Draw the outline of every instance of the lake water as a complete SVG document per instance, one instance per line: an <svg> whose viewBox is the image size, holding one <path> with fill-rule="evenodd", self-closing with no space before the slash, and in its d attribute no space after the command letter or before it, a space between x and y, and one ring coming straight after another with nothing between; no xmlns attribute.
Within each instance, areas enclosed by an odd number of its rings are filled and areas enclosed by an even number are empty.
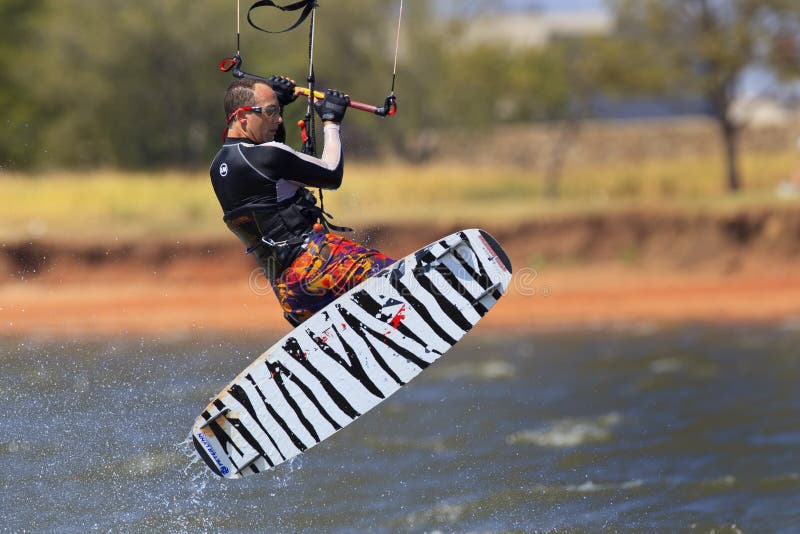
<svg viewBox="0 0 800 534"><path fill-rule="evenodd" d="M193 421L206 402L278 336L266 335L261 341L213 338L117 340L94 343L0 339L0 396L4 401L0 438L0 532L512 532L593 531L800 532L800 326L774 326L705 327L698 325L662 330L640 329L503 336L474 332L408 386L327 441L273 471L234 481L219 479L195 459L187 438Z"/></svg>

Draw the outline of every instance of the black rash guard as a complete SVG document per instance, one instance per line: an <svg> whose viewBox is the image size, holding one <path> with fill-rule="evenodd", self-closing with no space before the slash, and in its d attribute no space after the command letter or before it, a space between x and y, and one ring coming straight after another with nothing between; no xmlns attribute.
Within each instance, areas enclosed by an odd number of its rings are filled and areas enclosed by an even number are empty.
<svg viewBox="0 0 800 534"><path fill-rule="evenodd" d="M343 157L338 124L329 124L324 127L324 149L321 158L309 156L278 142L255 144L244 138L227 138L210 166L211 182L224 213L223 219L229 227L246 245L248 252L253 252L270 279L278 275L298 253L303 240L310 232L316 219L324 220L313 196L306 186L335 190L340 186L343 175Z"/></svg>
<svg viewBox="0 0 800 534"><path fill-rule="evenodd" d="M296 151L284 144L275 142L254 145L250 140L242 138L227 138L211 165L210 171L212 186L226 216L230 213L246 206L279 203L295 197L301 187L308 186L335 189L340 186L343 174L343 160L338 125L326 125L324 129L325 140L322 158L313 157Z"/></svg>

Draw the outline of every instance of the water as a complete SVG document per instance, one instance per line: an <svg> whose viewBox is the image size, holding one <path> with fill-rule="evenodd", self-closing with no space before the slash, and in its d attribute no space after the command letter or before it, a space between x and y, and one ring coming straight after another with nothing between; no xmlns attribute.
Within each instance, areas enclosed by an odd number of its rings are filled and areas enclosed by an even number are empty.
<svg viewBox="0 0 800 534"><path fill-rule="evenodd" d="M274 471L237 481L220 480L196 460L186 440L193 420L208 400L275 337L259 341L226 339L122 340L91 343L0 339L0 396L5 402L0 437L0 532L500 532L601 531L787 532L800 531L800 349L800 330L789 326L715 328L696 325L677 329L607 333L602 331L506 337L471 334L439 362L383 404L308 453Z"/></svg>

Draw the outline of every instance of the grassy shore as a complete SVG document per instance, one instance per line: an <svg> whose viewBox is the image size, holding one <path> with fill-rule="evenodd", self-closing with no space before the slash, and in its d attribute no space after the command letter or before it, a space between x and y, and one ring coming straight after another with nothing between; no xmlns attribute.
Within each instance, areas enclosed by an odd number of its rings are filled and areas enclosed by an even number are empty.
<svg viewBox="0 0 800 534"><path fill-rule="evenodd" d="M677 158L653 158L640 162L588 162L568 165L564 170L559 199L551 199L544 194L543 173L537 168L437 163L418 166L396 163L367 164L348 162L343 186L338 191L325 193L325 208L336 215L338 223L352 226L423 221L434 224L505 225L535 217L620 210L631 206L689 210L730 210L748 206L797 204L797 198L784 198L775 194L779 184L790 176L798 164L797 154L787 150L744 152L741 159L746 191L735 196L725 192L724 171L719 154L685 156ZM0 240L7 243L40 238L63 240L130 240L155 237L182 239L200 239L228 236L206 172L170 171L140 172L99 171L28 175L0 172L0 195L8 206L0 218Z"/></svg>

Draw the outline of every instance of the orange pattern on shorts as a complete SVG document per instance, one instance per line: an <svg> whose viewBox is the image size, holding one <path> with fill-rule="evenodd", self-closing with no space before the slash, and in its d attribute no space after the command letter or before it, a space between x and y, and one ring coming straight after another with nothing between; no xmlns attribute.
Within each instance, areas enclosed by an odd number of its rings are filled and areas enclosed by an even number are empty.
<svg viewBox="0 0 800 534"><path fill-rule="evenodd" d="M313 236L306 247L274 283L273 289L285 314L298 322L303 322L338 297L387 266L393 264L394 260L379 252L334 234L325 233Z"/></svg>

